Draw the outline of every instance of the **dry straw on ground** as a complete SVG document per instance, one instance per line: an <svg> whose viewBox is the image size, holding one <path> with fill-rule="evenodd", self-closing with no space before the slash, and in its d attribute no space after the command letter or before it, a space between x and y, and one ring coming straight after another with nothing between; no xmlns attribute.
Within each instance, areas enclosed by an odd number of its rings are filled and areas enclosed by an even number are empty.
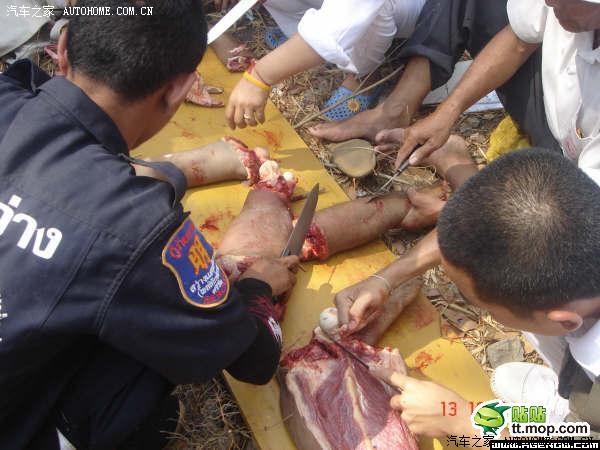
<svg viewBox="0 0 600 450"><path fill-rule="evenodd" d="M180 429L174 437L169 448L178 450L231 449L256 449L252 436L232 395L221 376L205 384L180 386L176 390L176 394L185 406ZM490 316L467 304L439 267L426 272L424 292L444 318L444 330L450 337L460 339L486 370L490 370L486 360L486 346L499 340L518 335L517 331L507 329L493 320ZM273 89L271 99L290 123L295 124L308 116L319 112L319 108L342 81L344 75L338 70L328 65L291 77ZM306 128L298 128L298 132L312 151L351 198L361 197L377 191L393 173L392 161L385 155L378 155L378 163L374 175L360 180L351 179L339 172L331 162L327 146L307 133ZM491 132L503 117L503 112L487 112L463 116L453 131L467 140L472 157L477 164L485 164L485 153ZM236 35L253 49L257 57L268 51L264 43L265 28L273 22L263 9L257 9L252 20L243 20L235 30ZM410 168L393 182L393 188L397 190L430 185L439 180L430 168ZM403 253L418 241L421 236L400 230L391 230L383 238L390 249L397 254ZM55 70L50 59L41 54L37 62L51 74ZM532 362L539 362L539 358L530 346L525 343L525 359ZM394 64L385 64L378 73L380 78L390 74L398 65ZM420 114L425 115L428 111L425 107ZM216 19L219 15L211 15L212 20Z"/></svg>

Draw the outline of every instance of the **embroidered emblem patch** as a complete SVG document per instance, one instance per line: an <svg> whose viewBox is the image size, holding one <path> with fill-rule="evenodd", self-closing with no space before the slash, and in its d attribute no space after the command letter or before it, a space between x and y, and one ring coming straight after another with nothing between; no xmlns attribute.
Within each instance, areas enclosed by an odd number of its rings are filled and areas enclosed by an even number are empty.
<svg viewBox="0 0 600 450"><path fill-rule="evenodd" d="M162 263L173 272L178 282L182 295L188 303L201 308L211 308L222 304L227 298L229 291L229 280L223 271L216 263L214 259L214 250L190 219L188 217L171 237L162 252Z"/></svg>

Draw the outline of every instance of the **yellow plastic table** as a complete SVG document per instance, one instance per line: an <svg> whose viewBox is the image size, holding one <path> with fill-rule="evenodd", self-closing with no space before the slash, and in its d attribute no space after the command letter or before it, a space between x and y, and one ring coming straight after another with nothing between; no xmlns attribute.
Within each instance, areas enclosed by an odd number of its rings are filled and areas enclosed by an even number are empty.
<svg viewBox="0 0 600 450"><path fill-rule="evenodd" d="M284 169L294 172L300 180L296 192L308 191L317 182L327 190L319 198L318 209L349 200L346 195L311 152L276 108L269 102L266 112L267 122L261 127L230 132L224 119L224 109L209 109L187 104L182 106L175 116L159 134L132 152L134 156L151 156L188 149L215 141L226 135L232 135L244 141L249 147L260 146L268 148ZM461 343L441 337L439 316L429 301L421 295L386 333L380 344L399 348L413 371L454 390L473 402L483 401L493 398L486 374ZM304 345L309 341L323 309L332 305L334 293L347 286L363 279L391 262L395 258L380 240L352 251L338 255L323 263L305 264L306 272L299 271L297 284L292 293L282 325L285 351ZM257 443L262 450L290 450L296 448L288 435L279 407L279 387L275 379L265 386L252 386L227 377L228 382L253 433ZM182 202L210 242L217 245L232 218L241 210L249 188L237 181L189 190ZM209 50L199 68L206 83L224 87L226 96L240 78L240 74L230 74ZM442 449L448 446L446 440L420 439L420 449ZM293 204L294 213L298 214L303 202Z"/></svg>

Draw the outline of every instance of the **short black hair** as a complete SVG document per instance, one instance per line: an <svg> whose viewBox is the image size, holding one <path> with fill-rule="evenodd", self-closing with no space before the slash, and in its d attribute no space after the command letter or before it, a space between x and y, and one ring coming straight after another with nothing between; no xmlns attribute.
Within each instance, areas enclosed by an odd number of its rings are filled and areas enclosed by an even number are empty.
<svg viewBox="0 0 600 450"><path fill-rule="evenodd" d="M204 54L207 44L207 26L201 0L79 0L75 6L83 8L92 7L111 8L112 15L69 15L67 47L69 63L75 71L79 71L94 80L106 85L126 100L131 101L140 99L154 92L178 74L193 72ZM116 15L117 8L134 6L137 15ZM152 7L152 15L141 15L141 7Z"/></svg>
<svg viewBox="0 0 600 450"><path fill-rule="evenodd" d="M511 153L498 159L470 179L452 195L441 214L438 223L438 239L442 254L447 261L466 272L473 280L476 291L487 301L502 305L515 312L530 312L534 310L545 310L565 304L571 301L600 295L600 187L582 171L561 155L546 150L534 148Z"/></svg>

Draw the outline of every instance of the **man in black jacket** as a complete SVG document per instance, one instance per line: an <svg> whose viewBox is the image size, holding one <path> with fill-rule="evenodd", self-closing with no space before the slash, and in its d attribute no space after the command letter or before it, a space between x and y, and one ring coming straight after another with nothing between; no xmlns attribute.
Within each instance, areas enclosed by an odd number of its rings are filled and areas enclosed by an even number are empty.
<svg viewBox="0 0 600 450"><path fill-rule="evenodd" d="M290 289L294 282L295 257L258 261L233 285L214 261L214 251L184 211L179 201L186 187L182 172L166 162L154 166L168 182L135 175L128 152L158 132L174 114L195 80L195 70L206 48L206 27L201 0L157 1L81 0L78 7L110 7L111 15L74 15L59 42L59 65L64 77L51 78L29 61L17 61L0 78L0 391L0 449L56 448L64 437L77 448L156 448L160 441L151 432L160 418L176 418L177 403L169 394L174 384L206 381L224 369L240 380L257 384L267 383L273 375L280 357L281 331L273 315L272 296ZM117 16L117 8L133 6L138 15Z"/></svg>

